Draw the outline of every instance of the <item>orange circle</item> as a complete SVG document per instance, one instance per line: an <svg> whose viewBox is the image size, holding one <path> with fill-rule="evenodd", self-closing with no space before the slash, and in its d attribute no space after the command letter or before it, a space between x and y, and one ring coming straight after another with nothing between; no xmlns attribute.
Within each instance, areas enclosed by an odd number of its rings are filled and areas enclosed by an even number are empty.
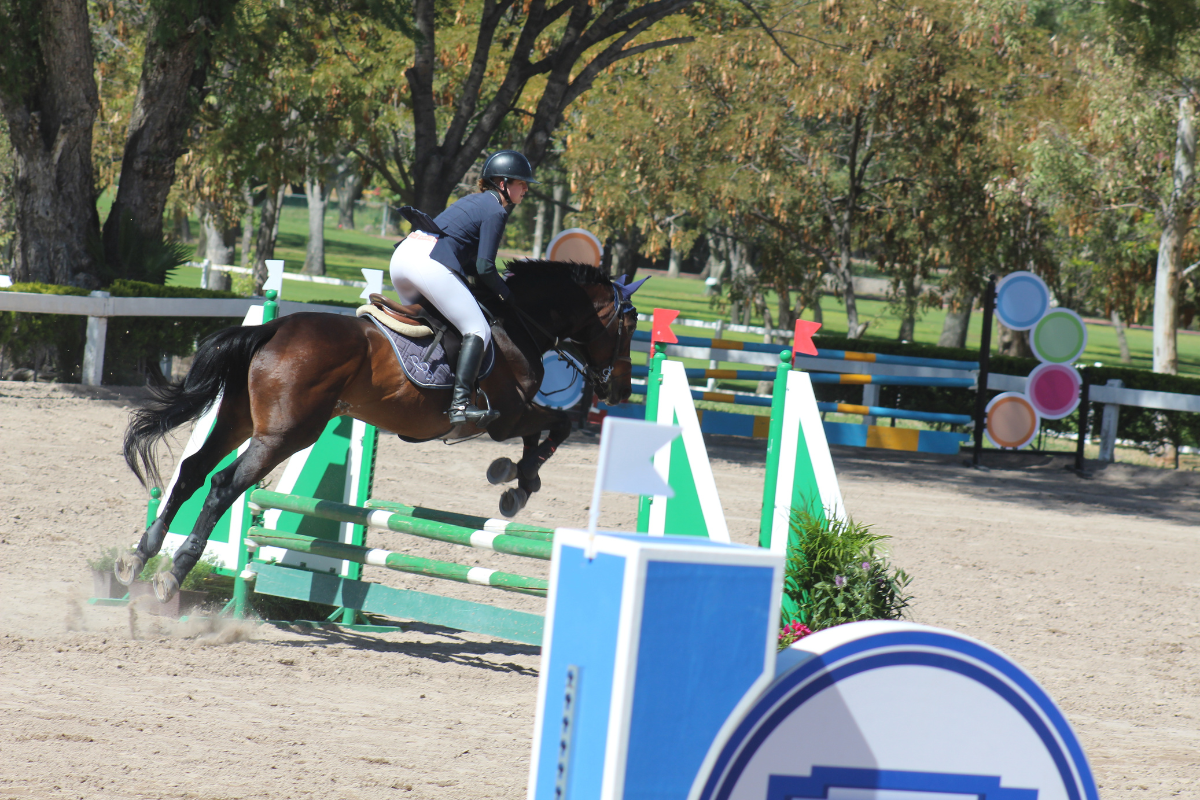
<svg viewBox="0 0 1200 800"><path fill-rule="evenodd" d="M988 436L997 447L1020 448L1028 444L1036 435L1039 425L1039 418L1037 412L1025 397L1016 393L995 398L987 411L986 430Z"/></svg>
<svg viewBox="0 0 1200 800"><path fill-rule="evenodd" d="M591 233L580 231L564 231L552 242L547 254L547 260L579 263L599 267L601 260L601 250L595 237Z"/></svg>

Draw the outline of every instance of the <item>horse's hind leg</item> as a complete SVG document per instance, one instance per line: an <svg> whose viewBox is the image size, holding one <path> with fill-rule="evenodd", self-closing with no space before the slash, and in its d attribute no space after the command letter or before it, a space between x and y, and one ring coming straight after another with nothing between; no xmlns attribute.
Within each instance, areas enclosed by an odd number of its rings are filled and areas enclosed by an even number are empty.
<svg viewBox="0 0 1200 800"><path fill-rule="evenodd" d="M140 574L145 564L159 552L173 519L183 505L204 483L207 477L223 458L248 438L252 430L247 404L234 404L222 403L211 433L199 450L181 462L177 479L159 514L143 534L134 552L121 553L113 570L119 582L127 586Z"/></svg>
<svg viewBox="0 0 1200 800"><path fill-rule="evenodd" d="M213 475L210 490L191 533L174 554L172 570L160 573L154 579L154 591L161 603L170 600L179 589L187 575L202 556L209 537L218 520L244 492L261 480L290 455L314 443L323 427L319 425L314 433L302 440L291 437L272 436L252 438L248 447L230 466Z"/></svg>

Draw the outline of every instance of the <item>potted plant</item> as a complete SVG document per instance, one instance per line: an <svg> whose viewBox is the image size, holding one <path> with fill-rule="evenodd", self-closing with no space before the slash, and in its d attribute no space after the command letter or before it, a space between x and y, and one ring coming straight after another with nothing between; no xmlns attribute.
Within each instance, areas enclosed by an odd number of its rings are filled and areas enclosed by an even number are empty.
<svg viewBox="0 0 1200 800"><path fill-rule="evenodd" d="M209 592L202 588L217 566L216 555L211 555L198 562L185 579L180 589L172 599L165 603L160 603L154 593L153 584L154 575L158 572L170 569L172 561L169 556L160 553L147 562L139 576L129 587L129 600L133 601L138 598L149 596L151 601L140 604L139 609L153 615L177 618L188 614L204 605L208 598Z"/></svg>
<svg viewBox="0 0 1200 800"><path fill-rule="evenodd" d="M784 605L781 622L780 646L785 647L814 631L853 621L901 619L912 598L907 592L911 579L903 570L895 567L888 560L882 544L889 536L874 533L869 526L851 520L827 519L824 515L816 516L803 509L794 509L791 518L791 533L784 579Z"/></svg>
<svg viewBox="0 0 1200 800"><path fill-rule="evenodd" d="M118 547L113 547L102 551L96 559L88 559L87 563L92 572L93 590L93 597L99 599L124 598L128 590L116 580L113 570L115 561L120 552Z"/></svg>

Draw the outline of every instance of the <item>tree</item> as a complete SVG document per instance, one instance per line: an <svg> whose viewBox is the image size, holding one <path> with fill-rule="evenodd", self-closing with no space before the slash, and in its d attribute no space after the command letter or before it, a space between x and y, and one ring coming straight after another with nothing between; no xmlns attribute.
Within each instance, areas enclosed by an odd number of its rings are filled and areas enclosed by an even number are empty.
<svg viewBox="0 0 1200 800"><path fill-rule="evenodd" d="M1004 237L997 230L986 248L979 232L1002 222L986 187L1007 177L996 141L996 96L1011 104L1024 90L1012 85L1008 31L965 17L961 4L932 0L912 7L865 0L841 0L819 4L747 3L755 27L731 13L718 35L704 36L684 53L646 55L606 82L604 95L592 95L571 127L567 156L575 181L584 184L581 204L613 232L637 225L655 248L664 246L668 221L684 211L695 220L736 219L737 235L772 255L753 271L753 285L779 291L781 323L790 286L799 288L810 306L825 274L833 275L847 312L850 337L860 336L867 329L857 312L854 278L858 253L873 253L899 275L896 286L914 293L931 270L946 267L946 289L968 313L987 269L999 269ZM605 174L605 183L589 190L586 176ZM915 295L903 300L911 317L919 305ZM744 298L754 297L756 289L735 288Z"/></svg>
<svg viewBox="0 0 1200 800"><path fill-rule="evenodd" d="M484 0L454 12L430 0L414 0L412 18L416 36L411 39L401 31L375 30L359 44L345 44L353 71L372 82L368 113L359 118L366 145L355 150L403 202L438 214L483 152L498 140L523 139L520 147L535 166L547 155L554 134L571 104L591 88L598 76L617 62L650 51L689 41L690 37L644 38L655 24L690 7L696 0L617 0L599 5L589 0L531 1L522 7L513 0ZM393 72L393 64L408 64L401 75Z"/></svg>
<svg viewBox="0 0 1200 800"><path fill-rule="evenodd" d="M1197 204L1195 107L1197 100L1197 82L1200 77L1200 4L1193 0L1159 0L1153 4L1130 0L1107 0L1106 6L1113 24L1118 49L1132 55L1151 100L1175 106L1174 144L1169 184L1160 189L1157 215L1161 226L1155 281L1153 370L1174 375L1179 367L1176 342L1183 274L1182 252Z"/></svg>
<svg viewBox="0 0 1200 800"><path fill-rule="evenodd" d="M142 71L127 130L117 193L103 229L104 253L110 268L122 277L136 271L137 265L122 263L122 238L129 230L150 246L162 241L163 216L167 198L175 178L176 160L187 151L187 135L194 115L208 93L208 72L213 60L214 38L229 20L239 0L155 0L149 4Z"/></svg>
<svg viewBox="0 0 1200 800"><path fill-rule="evenodd" d="M5 46L0 57L0 109L7 123L15 166L13 199L17 242L12 279L99 288L98 266L88 242L98 229L92 160L92 125L99 102L93 72L91 37L85 0L0 0L0 26L5 32Z"/></svg>

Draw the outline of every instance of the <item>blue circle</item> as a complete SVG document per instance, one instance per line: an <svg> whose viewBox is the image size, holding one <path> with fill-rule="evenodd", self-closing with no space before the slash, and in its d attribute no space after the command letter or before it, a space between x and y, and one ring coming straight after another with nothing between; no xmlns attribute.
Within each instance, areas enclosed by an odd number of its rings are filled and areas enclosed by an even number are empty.
<svg viewBox="0 0 1200 800"><path fill-rule="evenodd" d="M577 360L568 355L569 363L553 351L544 354L542 359L544 374L535 402L540 405L551 408L564 409L570 408L577 404L582 397L584 381L580 373L582 369Z"/></svg>
<svg viewBox="0 0 1200 800"><path fill-rule="evenodd" d="M996 300L996 314L1005 326L1014 330L1026 330L1032 328L1049 309L1050 301L1049 291L1045 284L1038 276L1026 271L1012 273L1004 278L997 287Z"/></svg>

